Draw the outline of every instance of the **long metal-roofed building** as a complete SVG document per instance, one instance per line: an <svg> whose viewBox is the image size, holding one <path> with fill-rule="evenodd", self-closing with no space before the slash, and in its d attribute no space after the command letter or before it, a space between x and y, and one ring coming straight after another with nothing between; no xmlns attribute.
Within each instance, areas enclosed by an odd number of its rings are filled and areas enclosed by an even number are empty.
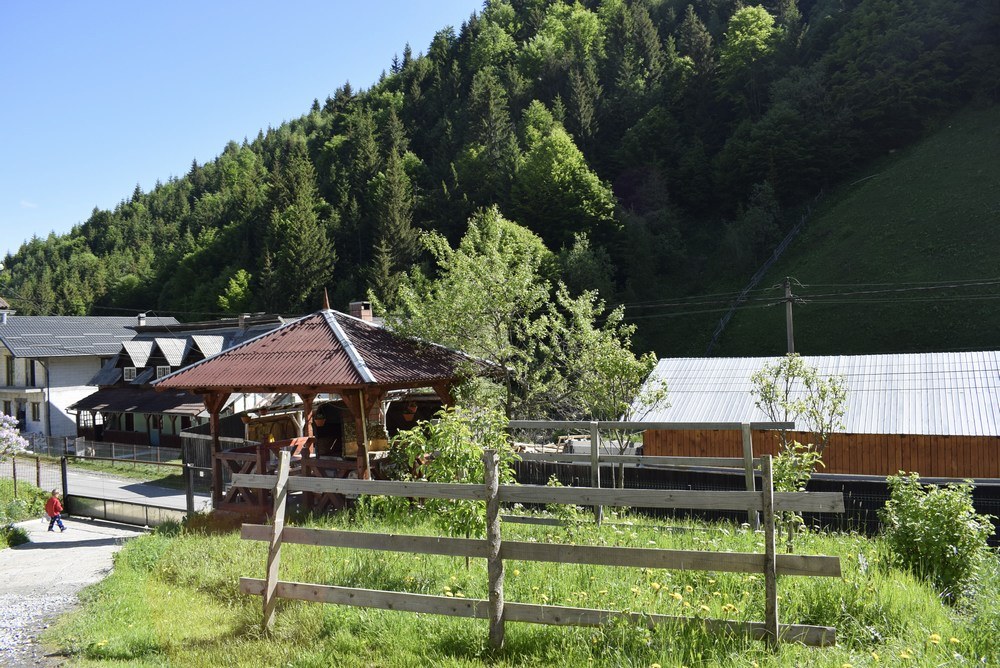
<svg viewBox="0 0 1000 668"><path fill-rule="evenodd" d="M0 350L2 357L3 383L0 387L0 409L3 413L17 418L22 431L60 437L76 435L75 419L67 411L71 404L96 391L88 382L121 348L123 344L136 336L135 328L140 320L163 325L177 325L175 318L159 318L103 316L20 316L5 308L0 315Z"/></svg>
<svg viewBox="0 0 1000 668"><path fill-rule="evenodd" d="M824 376L842 376L846 382L847 396L843 425L832 436L824 456L824 473L886 476L903 470L919 472L924 477L970 478L1000 478L1000 351L824 356L802 356L803 361ZM756 422L770 419L757 407L752 392L751 376L766 365L778 362L780 357L752 358L681 358L660 360L650 378L667 380L669 404L634 416L640 422ZM741 432L708 430L694 431L647 430L644 437L644 453L650 455L739 456L743 453ZM754 432L753 439L755 454L777 453L775 432ZM808 425L799 424L793 437L802 442L815 442Z"/></svg>

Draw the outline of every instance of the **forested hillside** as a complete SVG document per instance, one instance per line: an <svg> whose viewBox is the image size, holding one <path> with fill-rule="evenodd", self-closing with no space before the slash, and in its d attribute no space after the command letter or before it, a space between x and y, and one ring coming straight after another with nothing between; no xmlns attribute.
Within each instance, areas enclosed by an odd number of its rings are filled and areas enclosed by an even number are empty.
<svg viewBox="0 0 1000 668"><path fill-rule="evenodd" d="M21 314L99 314L115 309L148 310L185 320L244 311L308 312L318 307L325 287L336 309L370 292L391 305L403 273L430 260L419 240L421 230L437 230L455 244L474 212L495 204L505 217L535 231L559 260L558 273L573 292L596 287L610 304L632 304L739 289L800 216L803 205L885 156L920 139L957 108L994 105L1000 93L1000 5L994 0L777 0L759 7L733 0L616 0L569 3L549 0L496 0L457 29L443 28L422 53L407 47L387 64L386 76L366 91L343 83L300 118L225 147L218 158L144 192L138 188L112 210L97 210L67 235L32 240L4 260L0 292ZM689 341L663 336L671 321L637 319L639 344L663 354L698 353ZM811 238L809 243L836 243L836 238ZM858 282L876 282L880 276L856 276ZM944 236L952 221L939 221Z"/></svg>

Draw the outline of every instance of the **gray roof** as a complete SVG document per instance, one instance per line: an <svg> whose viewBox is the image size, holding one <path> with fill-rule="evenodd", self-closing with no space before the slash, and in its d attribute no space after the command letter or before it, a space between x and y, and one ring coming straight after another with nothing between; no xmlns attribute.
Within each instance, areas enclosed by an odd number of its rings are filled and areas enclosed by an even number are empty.
<svg viewBox="0 0 1000 668"><path fill-rule="evenodd" d="M131 327L136 327L136 317L96 316L34 316L8 315L5 323L0 323L0 341L15 358L40 358L97 355L101 356L114 355L121 351L123 342L130 340L137 334ZM169 325L177 325L175 318L147 318L147 322L154 321Z"/></svg>
<svg viewBox="0 0 1000 668"><path fill-rule="evenodd" d="M803 356L803 360L824 376L843 375L848 391L843 433L992 436L1000 436L1000 351L974 352L864 355L844 356ZM750 376L767 364L778 362L780 357L760 358L680 358L660 360L650 378L666 378L669 407L656 409L643 416L636 415L635 420L671 422L747 422L768 420L767 416L755 406L751 393Z"/></svg>
<svg viewBox="0 0 1000 668"><path fill-rule="evenodd" d="M124 349L132 363L132 366L140 368L145 367L150 356L153 350L153 342L142 340L133 340L123 342Z"/></svg>

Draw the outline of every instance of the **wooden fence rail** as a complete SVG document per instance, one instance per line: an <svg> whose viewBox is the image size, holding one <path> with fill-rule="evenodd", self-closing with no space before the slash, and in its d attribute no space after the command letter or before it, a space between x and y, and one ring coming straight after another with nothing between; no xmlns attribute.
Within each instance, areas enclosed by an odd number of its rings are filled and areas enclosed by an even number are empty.
<svg viewBox="0 0 1000 668"><path fill-rule="evenodd" d="M816 646L834 645L837 633L830 627L778 623L777 575L841 576L839 557L776 554L773 516L779 510L844 512L843 496L838 493L773 493L770 456L761 457L763 488L762 492L719 492L597 489L498 485L496 452L486 451L483 458L486 469L485 485L304 478L288 477L290 457L286 451L281 454L276 475L234 474L234 484L247 488L270 489L274 500L274 522L272 526L247 524L242 527L241 538L269 542L265 579L240 578L242 593L263 596L264 629L272 628L277 598L485 619L489 621L491 646L498 648L504 643L504 622L513 621L561 625L598 626L620 617L648 626L670 623L700 623L713 632L742 634L768 642L791 641ZM503 595L504 560L516 560L665 569L764 573L766 621L762 622L694 618L596 609L506 602ZM762 511L765 518L765 553L737 553L573 545L552 545L502 540L499 510L501 503L543 503ZM282 543L480 558L487 559L488 599L457 599L450 597L283 581L277 578ZM482 500L487 505L487 533L486 540L336 531L283 526L287 494L296 491L307 492Z"/></svg>

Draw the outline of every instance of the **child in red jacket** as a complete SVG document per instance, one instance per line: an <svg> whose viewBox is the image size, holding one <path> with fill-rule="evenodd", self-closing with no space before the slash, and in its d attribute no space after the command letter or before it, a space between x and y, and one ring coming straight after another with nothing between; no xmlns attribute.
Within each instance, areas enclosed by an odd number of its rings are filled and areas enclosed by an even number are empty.
<svg viewBox="0 0 1000 668"><path fill-rule="evenodd" d="M61 514L63 507L58 497L57 490L52 490L50 498L46 501L45 510L50 519L48 531L54 531L54 524L58 524L60 531L65 531L66 528L61 521Z"/></svg>

